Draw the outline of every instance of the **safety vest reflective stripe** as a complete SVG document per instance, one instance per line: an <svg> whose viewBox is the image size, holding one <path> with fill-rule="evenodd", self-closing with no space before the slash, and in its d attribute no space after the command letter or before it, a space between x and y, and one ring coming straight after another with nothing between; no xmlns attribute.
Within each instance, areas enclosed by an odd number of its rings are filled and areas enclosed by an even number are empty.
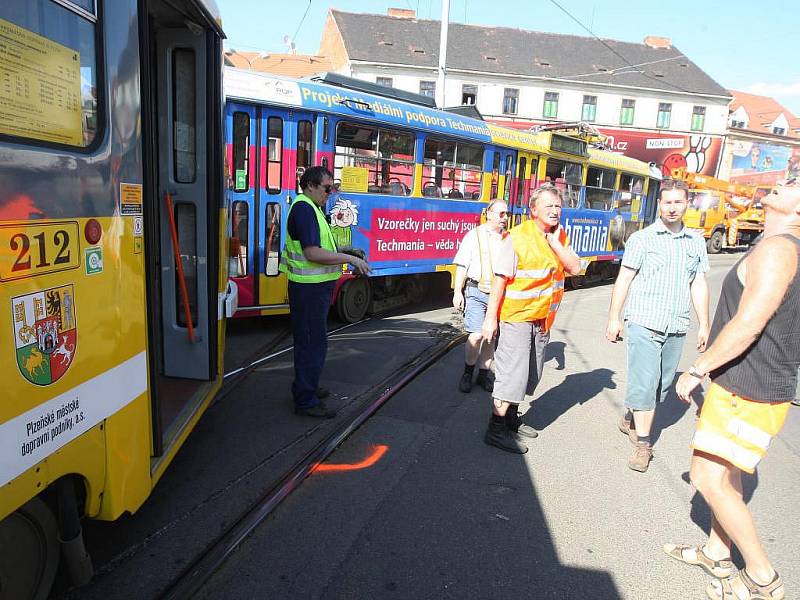
<svg viewBox="0 0 800 600"><path fill-rule="evenodd" d="M552 268L547 268L543 269L533 269L517 270L514 277L529 279L542 279L549 276L553 270Z"/></svg>
<svg viewBox="0 0 800 600"><path fill-rule="evenodd" d="M506 298L517 300L521 300L541 297L551 295L554 289L551 285L546 288L538 288L527 290L520 290L506 289Z"/></svg>
<svg viewBox="0 0 800 600"><path fill-rule="evenodd" d="M491 249L488 231L486 227L482 225L477 227L476 231L480 257L481 272L480 279L478 283L478 289L485 293L490 293L491 287L494 276L491 259Z"/></svg>
<svg viewBox="0 0 800 600"><path fill-rule="evenodd" d="M295 265L291 271L301 274L310 275L328 273L341 273L342 271L341 265L320 265L315 267L303 268ZM288 266L289 260L300 262L306 262L305 254L300 253L296 253L286 249L281 258L281 263ZM319 263L309 263L312 264L317 264Z"/></svg>

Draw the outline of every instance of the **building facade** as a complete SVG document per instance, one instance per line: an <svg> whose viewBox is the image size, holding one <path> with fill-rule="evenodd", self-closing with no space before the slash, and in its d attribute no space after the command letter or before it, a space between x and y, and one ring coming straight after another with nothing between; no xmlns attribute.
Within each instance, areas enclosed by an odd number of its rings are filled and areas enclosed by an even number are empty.
<svg viewBox="0 0 800 600"><path fill-rule="evenodd" d="M660 165L665 173L676 167L715 176L720 163L727 126L730 94L671 44L669 39L650 37L640 44L575 36L453 23L449 26L444 106L474 104L484 118L503 125L524 129L543 123L586 121L595 125L607 137L612 150ZM359 14L330 10L323 32L319 54L328 58L336 72L396 88L435 97L440 25L438 21L416 19L413 11L390 9L388 15Z"/></svg>

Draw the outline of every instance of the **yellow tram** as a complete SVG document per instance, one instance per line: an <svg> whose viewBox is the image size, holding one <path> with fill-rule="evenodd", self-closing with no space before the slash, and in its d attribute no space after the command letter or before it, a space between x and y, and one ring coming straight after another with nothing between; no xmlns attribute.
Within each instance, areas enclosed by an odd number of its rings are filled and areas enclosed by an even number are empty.
<svg viewBox="0 0 800 600"><path fill-rule="evenodd" d="M81 517L111 520L142 505L221 384L225 317L237 300L228 285L222 240L227 218L223 203L222 38L219 13L212 0L4 0L0 5L0 368L5 382L0 405L0 598L44 598L48 593L61 556L76 583L91 577L91 564L82 545Z"/></svg>

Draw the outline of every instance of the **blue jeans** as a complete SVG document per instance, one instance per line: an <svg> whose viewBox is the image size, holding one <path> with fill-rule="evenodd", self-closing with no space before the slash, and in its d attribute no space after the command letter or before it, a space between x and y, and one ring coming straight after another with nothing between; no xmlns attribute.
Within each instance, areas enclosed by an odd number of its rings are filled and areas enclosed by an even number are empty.
<svg viewBox="0 0 800 600"><path fill-rule="evenodd" d="M666 397L669 387L673 382L685 339L685 334L668 334L649 329L630 321L626 321L627 361L627 384L624 404L626 408L639 411L654 411L657 402L663 402Z"/></svg>
<svg viewBox="0 0 800 600"><path fill-rule="evenodd" d="M313 283L298 283L289 281L288 292L290 307L290 317L294 342L294 380L292 386L292 394L296 407L304 409L318 405L320 401L316 394L327 351L327 316L330 308L335 282Z"/></svg>

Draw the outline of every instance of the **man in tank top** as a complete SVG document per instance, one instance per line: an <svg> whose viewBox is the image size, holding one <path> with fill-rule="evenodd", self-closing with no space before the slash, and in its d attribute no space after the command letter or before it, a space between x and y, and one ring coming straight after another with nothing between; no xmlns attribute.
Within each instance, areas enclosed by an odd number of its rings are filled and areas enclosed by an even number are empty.
<svg viewBox="0 0 800 600"><path fill-rule="evenodd" d="M735 265L724 281L710 336L710 346L680 378L676 387L679 397L688 403L692 392L709 373L711 380L692 443L693 455L690 473L693 484L706 500L713 513L711 532L706 546L667 545L663 548L671 557L702 568L714 577L706 591L709 598L741 600L756 598L783 599L785 594L783 582L768 560L757 534L752 516L742 498L741 471L752 473L765 454L772 438L780 432L795 394L800 351L800 184L793 178L778 187L762 200L766 211L764 239ZM730 560L731 544L736 544L745 561L745 568L736 573Z"/></svg>

